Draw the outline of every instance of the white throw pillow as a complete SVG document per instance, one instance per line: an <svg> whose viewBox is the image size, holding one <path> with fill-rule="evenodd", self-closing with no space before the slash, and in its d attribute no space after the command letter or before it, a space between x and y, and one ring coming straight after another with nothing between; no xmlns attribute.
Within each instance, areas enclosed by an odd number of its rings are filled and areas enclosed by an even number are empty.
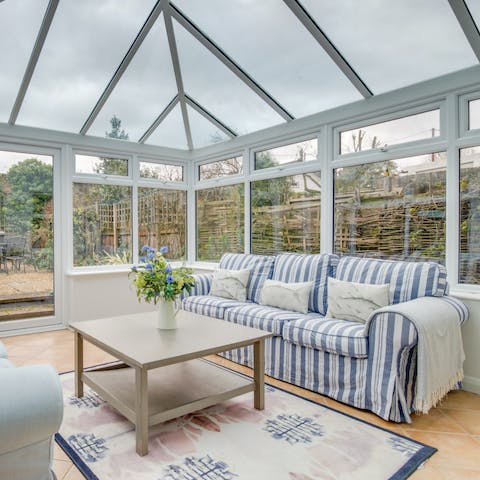
<svg viewBox="0 0 480 480"><path fill-rule="evenodd" d="M366 323L373 311L390 304L389 284L377 285L343 281L328 277L328 308L326 317Z"/></svg>
<svg viewBox="0 0 480 480"><path fill-rule="evenodd" d="M219 269L214 271L210 290L209 294L229 299L234 299L242 302L246 302L247 292L247 287L250 275L250 269L238 270L233 270Z"/></svg>
<svg viewBox="0 0 480 480"><path fill-rule="evenodd" d="M302 313L308 313L308 308L309 296L313 286L314 282L287 283L274 280L266 280L264 283L261 294L261 304L285 309Z"/></svg>

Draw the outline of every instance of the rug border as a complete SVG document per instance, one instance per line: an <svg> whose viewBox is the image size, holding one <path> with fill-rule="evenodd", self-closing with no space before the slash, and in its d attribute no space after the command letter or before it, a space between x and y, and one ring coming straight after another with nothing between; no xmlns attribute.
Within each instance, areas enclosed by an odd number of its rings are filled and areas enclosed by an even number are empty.
<svg viewBox="0 0 480 480"><path fill-rule="evenodd" d="M280 387L264 382L268 386L327 409L380 430L384 431L422 446L423 448L417 452L389 478L384 480L405 480L409 477L439 449L383 427L373 424L366 420L359 418L330 406L315 401ZM74 450L70 447L68 443L60 433L55 433L55 440L58 444L84 476L88 480L100 480ZM248 375L234 370L205 358L200 359L204 361L226 370L234 373L245 378L253 378ZM98 364L85 368L85 370L94 369L103 366L113 365L124 362L118 361L112 361ZM70 370L59 373L58 376L70 373L74 373L74 370ZM357 409L361 411L367 411L363 409Z"/></svg>

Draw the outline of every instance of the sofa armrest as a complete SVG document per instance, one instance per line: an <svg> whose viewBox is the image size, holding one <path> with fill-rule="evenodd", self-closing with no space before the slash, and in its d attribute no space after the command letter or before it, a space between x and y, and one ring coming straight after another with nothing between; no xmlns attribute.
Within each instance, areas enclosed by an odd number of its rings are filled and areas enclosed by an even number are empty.
<svg viewBox="0 0 480 480"><path fill-rule="evenodd" d="M180 300L189 296L206 295L210 292L211 282L213 275L212 273L205 273L203 274L194 274L193 276L195 279L195 285L190 292L183 292L180 296Z"/></svg>
<svg viewBox="0 0 480 480"><path fill-rule="evenodd" d="M46 365L35 365L22 367L0 369L0 383L1 387L0 396L0 455L49 438L58 431L63 417L63 401L62 390L59 378L53 367Z"/></svg>

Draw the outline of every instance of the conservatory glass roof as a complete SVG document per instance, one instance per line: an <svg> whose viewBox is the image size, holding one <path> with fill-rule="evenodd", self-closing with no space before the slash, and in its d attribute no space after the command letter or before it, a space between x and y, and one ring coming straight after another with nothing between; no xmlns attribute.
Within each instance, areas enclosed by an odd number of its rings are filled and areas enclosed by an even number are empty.
<svg viewBox="0 0 480 480"><path fill-rule="evenodd" d="M0 0L0 122L99 136L105 136L113 116L119 118L129 140L173 148L194 149L406 86L478 64L480 59L480 0L365 0L361 2L352 0L129 0Z"/></svg>

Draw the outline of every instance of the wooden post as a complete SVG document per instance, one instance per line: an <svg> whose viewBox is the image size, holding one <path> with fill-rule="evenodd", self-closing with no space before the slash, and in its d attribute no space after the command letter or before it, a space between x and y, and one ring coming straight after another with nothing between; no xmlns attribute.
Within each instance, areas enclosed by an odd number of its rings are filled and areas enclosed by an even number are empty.
<svg viewBox="0 0 480 480"><path fill-rule="evenodd" d="M82 379L83 369L83 337L78 331L74 331L74 349L75 381L75 397L83 397L83 383Z"/></svg>
<svg viewBox="0 0 480 480"><path fill-rule="evenodd" d="M264 381L265 359L265 341L266 340L262 339L254 343L254 379L255 383L254 400L254 405L255 409L262 410L264 409Z"/></svg>
<svg viewBox="0 0 480 480"><path fill-rule="evenodd" d="M148 452L148 418L149 414L148 409L148 395L147 370L140 367L135 367L136 393L136 402L135 406L136 418L136 451L138 455L145 456Z"/></svg>

